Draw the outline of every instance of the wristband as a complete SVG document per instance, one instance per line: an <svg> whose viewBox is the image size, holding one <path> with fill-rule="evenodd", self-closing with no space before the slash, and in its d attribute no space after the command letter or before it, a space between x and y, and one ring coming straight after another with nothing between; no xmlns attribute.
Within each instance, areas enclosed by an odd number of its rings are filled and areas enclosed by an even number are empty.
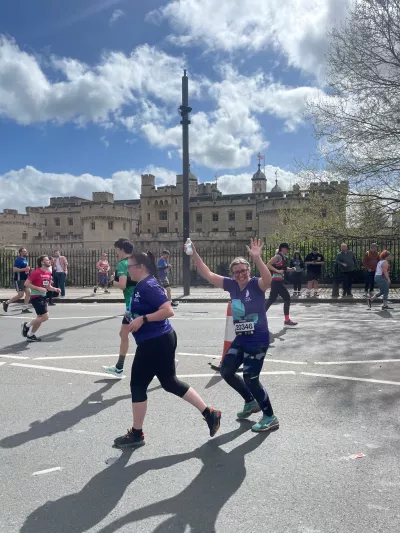
<svg viewBox="0 0 400 533"><path fill-rule="evenodd" d="M148 319L146 315L144 315L142 316L143 322L144 324L148 323Z"/></svg>

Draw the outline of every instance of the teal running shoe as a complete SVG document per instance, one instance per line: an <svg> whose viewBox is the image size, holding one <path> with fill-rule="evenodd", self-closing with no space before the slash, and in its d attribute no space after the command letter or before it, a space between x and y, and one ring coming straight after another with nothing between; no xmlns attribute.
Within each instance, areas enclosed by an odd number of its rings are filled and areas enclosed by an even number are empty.
<svg viewBox="0 0 400 533"><path fill-rule="evenodd" d="M237 419L245 419L252 415L251 414L259 412L261 410L257 401L253 400L252 402L246 403L245 402L243 410L237 413Z"/></svg>
<svg viewBox="0 0 400 533"><path fill-rule="evenodd" d="M268 417L270 416L264 415L263 415L259 422L255 424L252 428L253 433L254 432L262 432L274 430L279 428L279 422L276 416Z"/></svg>

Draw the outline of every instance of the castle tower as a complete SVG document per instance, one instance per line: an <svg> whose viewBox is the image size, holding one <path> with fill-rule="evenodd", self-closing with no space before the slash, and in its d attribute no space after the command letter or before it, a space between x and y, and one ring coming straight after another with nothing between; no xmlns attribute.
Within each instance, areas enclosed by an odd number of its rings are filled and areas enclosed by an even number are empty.
<svg viewBox="0 0 400 533"><path fill-rule="evenodd" d="M257 172L253 175L252 180L252 192L257 194L261 194L266 193L267 186L267 182L265 174L261 171L261 159L264 157L259 154L258 155L259 162L258 164L258 168Z"/></svg>
<svg viewBox="0 0 400 533"><path fill-rule="evenodd" d="M150 196L151 192L151 190L155 188L155 176L151 174L143 174L145 175L141 175L141 195L142 197L146 197Z"/></svg>

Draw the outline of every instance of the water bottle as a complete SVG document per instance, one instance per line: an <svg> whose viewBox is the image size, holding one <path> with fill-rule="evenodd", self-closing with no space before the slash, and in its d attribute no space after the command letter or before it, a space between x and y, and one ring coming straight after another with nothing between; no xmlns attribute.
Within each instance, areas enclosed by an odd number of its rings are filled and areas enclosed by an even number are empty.
<svg viewBox="0 0 400 533"><path fill-rule="evenodd" d="M192 242L190 238L189 237L186 241L184 248L185 248L185 253L190 256L194 254L193 253Z"/></svg>
<svg viewBox="0 0 400 533"><path fill-rule="evenodd" d="M132 320L132 312L128 309L126 309L125 316L126 319L129 324Z"/></svg>

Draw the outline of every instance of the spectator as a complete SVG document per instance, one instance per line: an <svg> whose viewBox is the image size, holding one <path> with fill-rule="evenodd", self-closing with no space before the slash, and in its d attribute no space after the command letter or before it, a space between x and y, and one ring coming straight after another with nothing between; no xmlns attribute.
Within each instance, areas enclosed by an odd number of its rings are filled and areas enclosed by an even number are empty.
<svg viewBox="0 0 400 533"><path fill-rule="evenodd" d="M293 286L294 290L294 295L301 295L301 279L303 274L304 268L304 262L299 251L295 251L292 259L289 266L295 269L292 273Z"/></svg>
<svg viewBox="0 0 400 533"><path fill-rule="evenodd" d="M158 268L158 278L166 293L168 299L171 303L172 307L177 307L177 302L172 302L172 297L170 283L168 277L168 270L170 267L169 261L170 253L167 249L162 252L162 255L158 261L157 270Z"/></svg>
<svg viewBox="0 0 400 533"><path fill-rule="evenodd" d="M314 246L311 253L307 255L305 259L305 263L307 266L307 277L308 283L307 292L307 296L311 296L311 292L314 291L314 296L318 296L318 288L319 282L321 278L322 272L322 266L324 263L324 256L318 251L318 247Z"/></svg>
<svg viewBox="0 0 400 533"><path fill-rule="evenodd" d="M354 274L358 267L358 263L353 251L349 250L346 243L341 244L341 249L340 253L336 256L336 262L339 266L341 273L343 285L343 291L342 296L344 297L348 296L353 297L352 291L352 287L354 276Z"/></svg>
<svg viewBox="0 0 400 533"><path fill-rule="evenodd" d="M98 284L94 287L93 291L95 295L98 287L103 288L105 293L109 293L108 289L109 277L110 265L109 265L107 253L102 253L101 259L97 262L96 267L98 271Z"/></svg>
<svg viewBox="0 0 400 533"><path fill-rule="evenodd" d="M365 282L365 292L364 296L368 298L369 296L373 294L374 288L375 274L380 257L378 250L378 244L374 243L370 245L370 250L366 252L363 261L364 274Z"/></svg>
<svg viewBox="0 0 400 533"><path fill-rule="evenodd" d="M55 251L54 257L52 261L53 261L55 268L55 272L57 287L61 289L61 297L64 298L65 296L65 291L66 279L68 271L68 262L65 256L61 255L60 251Z"/></svg>

